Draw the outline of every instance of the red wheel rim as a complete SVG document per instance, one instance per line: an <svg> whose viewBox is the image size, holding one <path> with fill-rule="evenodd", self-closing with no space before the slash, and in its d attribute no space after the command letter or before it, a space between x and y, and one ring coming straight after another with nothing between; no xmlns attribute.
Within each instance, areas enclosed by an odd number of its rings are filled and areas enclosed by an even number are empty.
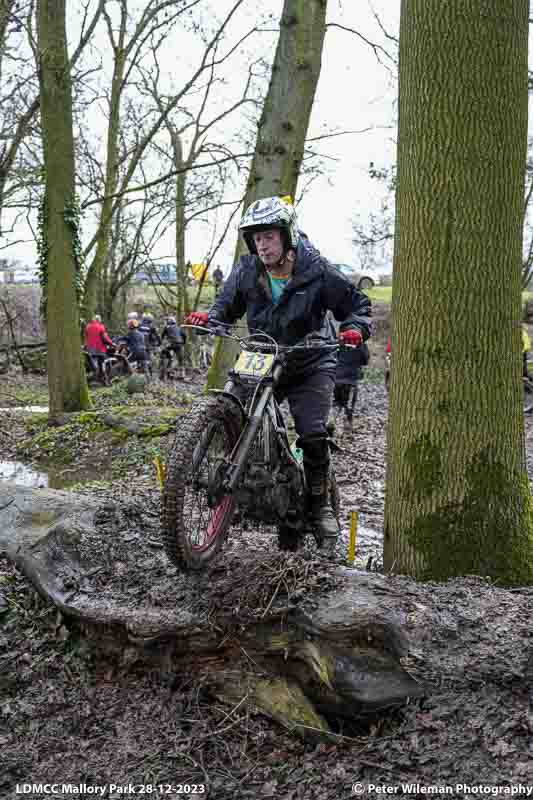
<svg viewBox="0 0 533 800"><path fill-rule="evenodd" d="M211 513L204 543L200 545L194 545L193 549L200 552L206 550L223 530L225 527L224 523L227 517L231 512L234 506L234 501L230 494L221 499L221 500Z"/></svg>

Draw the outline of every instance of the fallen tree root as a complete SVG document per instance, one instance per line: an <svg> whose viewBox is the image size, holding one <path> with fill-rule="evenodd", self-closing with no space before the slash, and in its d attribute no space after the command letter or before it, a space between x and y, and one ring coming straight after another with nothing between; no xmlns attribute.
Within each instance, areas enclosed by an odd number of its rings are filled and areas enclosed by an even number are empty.
<svg viewBox="0 0 533 800"><path fill-rule="evenodd" d="M264 713L305 738L329 737L328 716L361 719L401 705L425 692L401 662L409 653L409 642L405 632L407 617L383 577L338 567L335 580L323 596L314 587L309 604L287 605L287 597L268 600L268 591L264 591L264 608L257 617L217 613L216 586L210 581L213 603L209 609L189 603L181 608L171 601L165 606L156 606L141 597L135 604L105 593L98 583L102 572L93 558L84 557L84 540L100 541L100 552L107 546L95 520L97 508L80 508L80 499L72 499L70 508L67 492L32 492L8 485L0 489L0 520L9 531L9 554L39 592L82 629L100 650L125 664L144 663L169 671L200 674L213 694L233 706L239 704ZM271 598L279 583L274 567L283 559L295 558L272 553L270 579L273 583ZM180 574L174 579L185 586L198 578ZM309 579L309 564L291 571ZM28 537L28 527L35 528L36 519L41 526L38 534ZM2 511L2 506L10 500L16 501ZM283 575L288 575L288 567L281 567ZM243 564L244 575L250 570Z"/></svg>

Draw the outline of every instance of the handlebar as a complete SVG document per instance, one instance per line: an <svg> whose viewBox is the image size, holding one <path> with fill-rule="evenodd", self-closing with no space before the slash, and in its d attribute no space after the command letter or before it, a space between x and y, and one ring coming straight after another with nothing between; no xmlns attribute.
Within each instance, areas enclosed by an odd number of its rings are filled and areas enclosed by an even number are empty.
<svg viewBox="0 0 533 800"><path fill-rule="evenodd" d="M340 350L359 349L357 345L351 345L340 342L333 343L315 342L308 340L300 344L290 346L278 344L270 335L260 331L253 332L248 336L240 337L229 332L230 326L225 323L213 323L208 326L182 325L182 327L196 330L204 335L210 335L237 341L243 350L253 350L258 352L273 353L277 356L282 353L287 354L292 352L308 350L319 350L332 352ZM260 337L270 341L256 341Z"/></svg>

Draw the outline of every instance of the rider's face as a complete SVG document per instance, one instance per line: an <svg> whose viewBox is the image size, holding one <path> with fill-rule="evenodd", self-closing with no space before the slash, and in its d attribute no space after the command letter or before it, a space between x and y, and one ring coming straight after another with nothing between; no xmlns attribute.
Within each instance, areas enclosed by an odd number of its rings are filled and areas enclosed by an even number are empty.
<svg viewBox="0 0 533 800"><path fill-rule="evenodd" d="M259 257L267 267L277 264L283 256L283 249L281 233L278 229L273 229L254 233L253 238Z"/></svg>

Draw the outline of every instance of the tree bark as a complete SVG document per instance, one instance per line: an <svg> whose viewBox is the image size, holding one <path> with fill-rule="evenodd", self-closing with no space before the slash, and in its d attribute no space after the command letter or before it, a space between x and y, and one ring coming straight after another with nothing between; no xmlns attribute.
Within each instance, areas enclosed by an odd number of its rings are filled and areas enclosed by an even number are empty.
<svg viewBox="0 0 533 800"><path fill-rule="evenodd" d="M244 209L259 198L277 195L295 195L315 92L320 73L323 43L326 29L325 25L327 0L285 0L280 25L280 33L269 88L258 127L255 151L250 170L244 202ZM222 387L237 354L237 344L219 338L208 376L208 387ZM247 251L239 235L235 251L234 264Z"/></svg>
<svg viewBox="0 0 533 800"><path fill-rule="evenodd" d="M113 212L116 200L114 196L116 192L119 178L118 167L120 118L121 102L126 60L125 45L127 11L126 5L121 4L121 18L119 40L114 49L114 66L109 107L109 119L107 133L105 181L104 186L104 196L99 218L96 250L86 276L84 295L84 314L86 319L90 319L99 303L105 298L101 285L104 271L109 254L109 246L111 235Z"/></svg>
<svg viewBox="0 0 533 800"><path fill-rule="evenodd" d="M40 0L38 10L38 27L39 71L44 160L46 174L45 185L46 216L43 233L47 249L47 361L50 398L50 413L79 410L89 407L89 397L81 357L78 304L75 281L77 267L72 228L67 219L74 200L74 156L70 67L68 59L65 22L65 0Z"/></svg>
<svg viewBox="0 0 533 800"><path fill-rule="evenodd" d="M177 171L175 189L176 193L175 200L176 228L175 233L176 255L176 287L177 291L176 306L176 311L178 323L182 323L189 310L189 305L187 291L187 270L185 256L185 231L186 227L185 214L186 173L183 169L184 165L182 140L179 133L169 121L167 127L171 140L174 167Z"/></svg>
<svg viewBox="0 0 533 800"><path fill-rule="evenodd" d="M430 580L468 574L489 576L507 583L523 583L533 580L531 500L525 466L521 373L521 254L523 199L527 141L527 109L528 1L518 0L488 4L482 0L446 4L437 0L402 0L400 44L398 174L392 315L394 364L390 395L384 560L386 569Z"/></svg>

